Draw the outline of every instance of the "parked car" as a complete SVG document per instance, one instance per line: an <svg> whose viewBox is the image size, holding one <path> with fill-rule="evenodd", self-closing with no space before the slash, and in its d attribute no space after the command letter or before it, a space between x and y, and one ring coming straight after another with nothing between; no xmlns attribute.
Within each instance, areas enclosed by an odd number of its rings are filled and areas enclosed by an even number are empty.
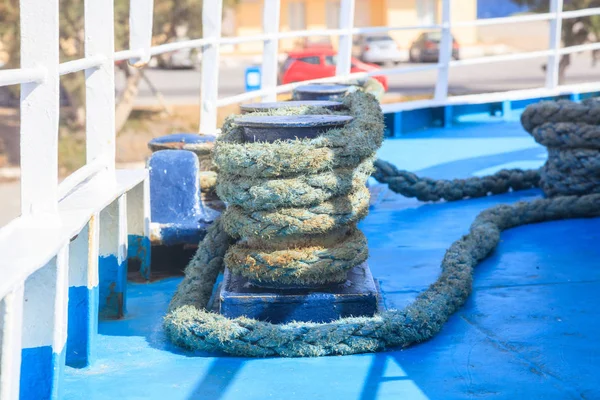
<svg viewBox="0 0 600 400"><path fill-rule="evenodd" d="M409 52L409 58L411 62L437 62L439 58L439 48L442 36L440 32L427 32L421 34L411 46ZM460 52L458 43L453 36L452 39L452 58L456 60L460 59Z"/></svg>
<svg viewBox="0 0 600 400"><path fill-rule="evenodd" d="M363 36L359 37L356 43L358 47L358 56L362 61L370 63L395 64L402 61L402 55L395 41L388 35L377 35L375 36Z"/></svg>
<svg viewBox="0 0 600 400"><path fill-rule="evenodd" d="M280 82L285 84L335 76L337 56L335 51L331 49L321 48L315 49L306 49L299 51L288 53L287 59L282 65L280 72ZM351 59L351 72L371 72L381 69L376 65L370 64L362 62L355 58ZM373 76L383 85L385 90L388 90L387 76Z"/></svg>
<svg viewBox="0 0 600 400"><path fill-rule="evenodd" d="M199 54L195 49L185 48L187 49L182 49L171 52L161 54L153 59L150 64L151 67L157 66L157 67L165 69L174 69L195 68L200 63ZM186 37L182 37L174 40L175 41L183 41L190 39Z"/></svg>

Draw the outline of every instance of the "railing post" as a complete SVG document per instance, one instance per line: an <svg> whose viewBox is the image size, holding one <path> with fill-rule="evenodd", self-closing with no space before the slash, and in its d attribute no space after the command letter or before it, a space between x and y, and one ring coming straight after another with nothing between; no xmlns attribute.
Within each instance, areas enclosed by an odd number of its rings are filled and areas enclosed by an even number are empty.
<svg viewBox="0 0 600 400"><path fill-rule="evenodd" d="M21 358L21 349L23 314L23 284L5 296L0 302L0 399L5 400L15 400L19 399L19 390Z"/></svg>
<svg viewBox="0 0 600 400"><path fill-rule="evenodd" d="M200 106L200 133L215 135L217 128L217 110L216 103L218 96L219 70L219 43L212 43L205 46L202 51L202 66ZM204 39L214 39L218 40L221 36L222 6L222 0L203 1L202 27Z"/></svg>
<svg viewBox="0 0 600 400"><path fill-rule="evenodd" d="M453 42L452 44L451 19L451 0L443 0L442 5L442 26L441 30L442 36L440 44L438 67L438 73L434 96L434 100L444 102L448 96L449 64L451 59Z"/></svg>
<svg viewBox="0 0 600 400"><path fill-rule="evenodd" d="M348 32L342 34L339 38L336 72L336 76L341 76L350 74L351 70L351 63L353 40L353 36L350 30L352 30L354 22L355 0L341 0L340 7L340 29L348 30Z"/></svg>
<svg viewBox="0 0 600 400"><path fill-rule="evenodd" d="M151 261L150 224L150 192L149 177L139 184L127 193L127 215L128 237L128 261L137 260L140 264L140 273L145 280L150 280L151 270Z"/></svg>
<svg viewBox="0 0 600 400"><path fill-rule="evenodd" d="M550 33L549 49L553 52L548 58L546 70L546 88L551 89L555 89L559 84L559 78L560 60L561 56L559 52L561 46L562 28L562 20L563 0L550 0L550 12L555 14L550 23Z"/></svg>
<svg viewBox="0 0 600 400"><path fill-rule="evenodd" d="M129 63L135 66L141 66L149 62L151 57L150 53L150 49L152 42L153 12L153 0L131 0L130 5L130 15L129 19L130 31L130 35L129 42L131 50L142 50L143 52L140 58L133 58L129 60Z"/></svg>
<svg viewBox="0 0 600 400"><path fill-rule="evenodd" d="M127 232L127 201L125 193L100 212L99 259L98 263L99 275L99 317L105 319L115 319L122 318L126 312L127 261L128 245Z"/></svg>
<svg viewBox="0 0 600 400"><path fill-rule="evenodd" d="M20 384L20 399L61 399L60 393L61 381L65 364L65 348L67 332L68 266L69 247L67 243L59 250L57 255L47 264L29 277L24 286L24 295L22 353Z"/></svg>
<svg viewBox="0 0 600 400"><path fill-rule="evenodd" d="M69 366L79 368L91 365L94 357L95 345L98 329L99 292L98 285L99 214L95 213L86 226L71 243L69 257L69 287L68 328L66 362Z"/></svg>
<svg viewBox="0 0 600 400"><path fill-rule="evenodd" d="M85 71L86 83L86 157L88 163L102 156L109 170L113 170L115 165L115 91L114 68L114 9L113 0L85 0L85 57L100 55L106 57L102 65L95 69L89 69Z"/></svg>
<svg viewBox="0 0 600 400"><path fill-rule="evenodd" d="M278 46L279 42L277 38L271 38L264 41L262 66L261 77L261 90L273 89L277 86L278 68ZM275 34L279 32L280 12L280 0L265 0L263 7L263 32L266 34ZM277 96L274 91L262 97L263 101L275 101Z"/></svg>
<svg viewBox="0 0 600 400"><path fill-rule="evenodd" d="M39 83L26 83L21 86L20 114L21 188L21 213L25 216L34 213L49 213L53 214L57 213L58 181L58 135L59 113L59 0L39 1L20 1L21 52L21 68L44 67L46 74L44 80Z"/></svg>

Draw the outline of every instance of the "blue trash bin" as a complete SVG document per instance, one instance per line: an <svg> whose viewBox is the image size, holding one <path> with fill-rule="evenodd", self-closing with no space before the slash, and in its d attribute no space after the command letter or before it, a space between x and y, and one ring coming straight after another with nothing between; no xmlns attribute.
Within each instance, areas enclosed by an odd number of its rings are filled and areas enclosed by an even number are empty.
<svg viewBox="0 0 600 400"><path fill-rule="evenodd" d="M257 66L247 67L245 73L245 87L247 92L252 91L259 90L261 87L261 72L260 67Z"/></svg>

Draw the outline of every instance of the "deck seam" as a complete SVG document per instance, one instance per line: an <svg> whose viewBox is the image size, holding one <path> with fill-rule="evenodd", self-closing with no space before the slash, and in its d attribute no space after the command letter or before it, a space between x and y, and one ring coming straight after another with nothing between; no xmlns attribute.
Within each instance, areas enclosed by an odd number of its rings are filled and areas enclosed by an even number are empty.
<svg viewBox="0 0 600 400"><path fill-rule="evenodd" d="M493 345L499 349L513 354L516 358L530 367L530 372L534 374L553 379L562 386L560 389L572 395L576 395L578 398L585 399L585 396L576 389L565 382L557 375L532 361L522 354L513 346L501 340L491 332L483 328L467 318L463 313L460 317L468 324L485 336Z"/></svg>

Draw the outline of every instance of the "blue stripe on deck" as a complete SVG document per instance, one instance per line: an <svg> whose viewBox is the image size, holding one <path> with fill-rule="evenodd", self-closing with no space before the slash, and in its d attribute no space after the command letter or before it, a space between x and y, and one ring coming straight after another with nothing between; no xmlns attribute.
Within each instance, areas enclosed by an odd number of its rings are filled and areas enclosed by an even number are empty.
<svg viewBox="0 0 600 400"><path fill-rule="evenodd" d="M61 394L63 388L61 383L64 374L65 356L64 350L59 354L53 353L51 346L42 346L44 347L28 348L22 350L20 386L20 400L52 400L62 398Z"/></svg>
<svg viewBox="0 0 600 400"><path fill-rule="evenodd" d="M598 307L600 303L600 218L552 222L516 228L503 233L498 249L477 268L472 296L432 340L406 349L393 349L384 353L307 359L247 359L199 353L194 356L166 342L162 329L162 318L180 279L174 278L147 284L129 284L128 318L116 321L101 321L99 327L98 362L84 370L67 368L64 399L103 399L107 398L257 400L267 399L463 399L467 398L524 399L600 398L598 379L600 375L600 321ZM480 199L428 204L387 192L379 195L368 216L360 225L369 240L370 254L369 264L383 291L384 301L388 307L403 307L438 277L442 258L450 244L465 234L477 213L493 205L540 198L540 190L529 190ZM517 123L490 121L455 123L451 129L432 129L385 142L380 156L398 165L437 178L467 177L508 164L541 165L545 150L535 144Z"/></svg>
<svg viewBox="0 0 600 400"><path fill-rule="evenodd" d="M99 256L99 311L101 318L106 318L111 319L124 317L126 309L127 260L120 264L116 255Z"/></svg>
<svg viewBox="0 0 600 400"><path fill-rule="evenodd" d="M90 365L93 359L98 329L98 317L99 291L98 287L90 289L84 286L82 287L70 287L69 292L68 315L68 329L66 363L70 366L80 368Z"/></svg>

